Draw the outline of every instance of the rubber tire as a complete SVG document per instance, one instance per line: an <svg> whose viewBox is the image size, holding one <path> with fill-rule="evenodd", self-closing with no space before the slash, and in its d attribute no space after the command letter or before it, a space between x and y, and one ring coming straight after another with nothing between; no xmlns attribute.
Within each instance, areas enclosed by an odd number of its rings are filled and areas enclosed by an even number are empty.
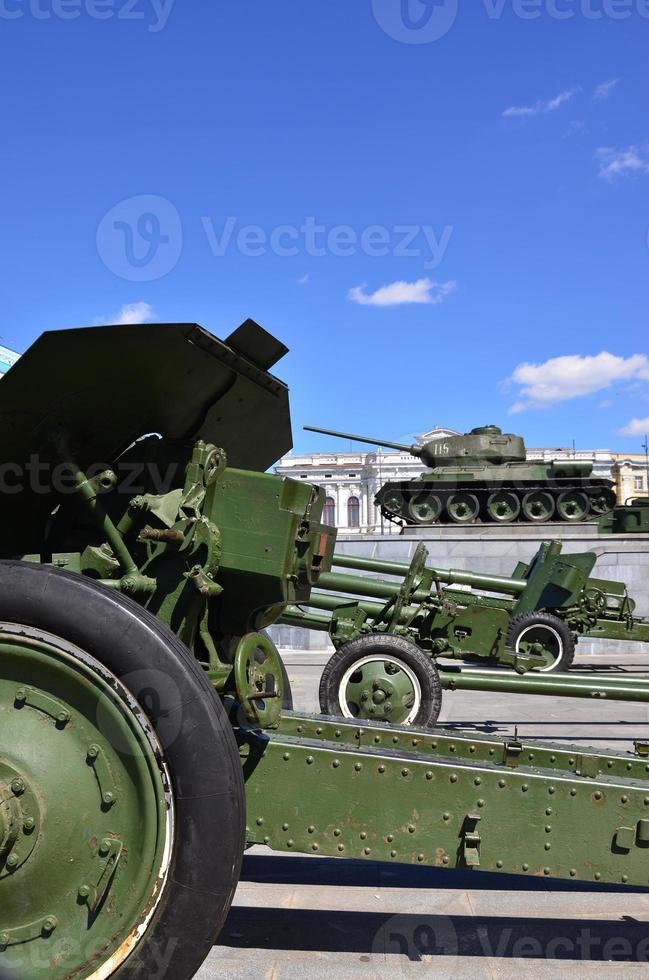
<svg viewBox="0 0 649 980"><path fill-rule="evenodd" d="M507 639L507 644L513 651L520 634L524 628L537 624L550 626L560 635L564 651L554 667L542 673L554 673L566 671L571 667L575 656L576 642L575 637L563 620L547 612L535 611L521 614L512 618L509 625Z"/></svg>
<svg viewBox="0 0 649 980"><path fill-rule="evenodd" d="M124 682L137 701L147 705L147 713L165 753L174 792L176 827L174 852L162 897L146 932L131 955L112 976L121 980L144 980L164 974L170 980L190 980L198 970L222 929L238 882L245 835L245 796L241 763L234 735L218 696L189 650L165 625L133 601L84 577L47 566L15 561L0 561L0 620L35 627L64 638L94 656Z"/></svg>
<svg viewBox="0 0 649 980"><path fill-rule="evenodd" d="M412 723L413 727L430 728L436 724L442 705L442 689L435 662L410 640L389 634L375 633L356 638L342 645L332 657L324 668L319 687L319 698L321 710L326 715L342 716L342 710L339 698L340 684L346 672L355 661L376 653L384 655L388 660L391 654L401 660L413 670L420 684L422 696L422 702L420 710Z"/></svg>

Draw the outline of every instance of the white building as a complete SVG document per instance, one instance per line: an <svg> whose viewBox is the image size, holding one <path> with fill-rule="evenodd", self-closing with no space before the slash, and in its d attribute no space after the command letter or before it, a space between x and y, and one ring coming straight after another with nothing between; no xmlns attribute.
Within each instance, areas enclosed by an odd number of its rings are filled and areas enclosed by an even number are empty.
<svg viewBox="0 0 649 980"><path fill-rule="evenodd" d="M345 451L296 455L289 452L274 469L276 474L298 480L302 479L323 487L327 496L325 522L347 533L399 533L399 527L383 518L373 502L380 487L388 481L414 479L426 469L421 461L407 452L377 450ZM614 454L608 450L579 450L564 448L527 449L527 460L550 462L555 459L571 459L593 463L595 476L613 479ZM431 440L461 435L456 429L437 427L418 436L416 442L422 444Z"/></svg>

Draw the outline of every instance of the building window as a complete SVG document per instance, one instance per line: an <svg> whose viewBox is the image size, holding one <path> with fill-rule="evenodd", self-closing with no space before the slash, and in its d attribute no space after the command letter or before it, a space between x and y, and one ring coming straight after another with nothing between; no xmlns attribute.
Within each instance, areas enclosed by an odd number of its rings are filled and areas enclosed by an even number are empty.
<svg viewBox="0 0 649 980"><path fill-rule="evenodd" d="M325 479L332 479L332 474L330 473L325 473L324 476Z"/></svg>
<svg viewBox="0 0 649 980"><path fill-rule="evenodd" d="M641 476L636 476L634 479L634 489L637 491L642 491L644 488L644 478Z"/></svg>
<svg viewBox="0 0 649 980"><path fill-rule="evenodd" d="M356 478L357 474L355 473L348 473L348 477L351 478Z"/></svg>
<svg viewBox="0 0 649 980"><path fill-rule="evenodd" d="M347 508L348 510L348 527L352 528L356 528L360 527L360 500L356 497L349 497Z"/></svg>
<svg viewBox="0 0 649 980"><path fill-rule="evenodd" d="M323 514L323 524L334 527L336 526L336 510L335 499L326 496Z"/></svg>

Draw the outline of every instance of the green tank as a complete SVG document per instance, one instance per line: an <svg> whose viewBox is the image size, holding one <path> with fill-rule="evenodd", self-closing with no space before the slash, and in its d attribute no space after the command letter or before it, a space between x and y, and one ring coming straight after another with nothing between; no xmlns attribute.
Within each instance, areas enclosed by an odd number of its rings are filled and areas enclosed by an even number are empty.
<svg viewBox="0 0 649 980"><path fill-rule="evenodd" d="M592 464L575 460L555 460L549 463L527 461L525 443L521 436L502 432L497 425L475 427L468 433L410 446L307 426L307 430L407 452L420 459L430 470L414 480L388 482L381 487L374 501L384 517L400 525L429 525L438 522L465 524L476 522L503 524L520 521L540 524L552 519L573 523L599 518L615 506L616 498L613 481L593 476Z"/></svg>

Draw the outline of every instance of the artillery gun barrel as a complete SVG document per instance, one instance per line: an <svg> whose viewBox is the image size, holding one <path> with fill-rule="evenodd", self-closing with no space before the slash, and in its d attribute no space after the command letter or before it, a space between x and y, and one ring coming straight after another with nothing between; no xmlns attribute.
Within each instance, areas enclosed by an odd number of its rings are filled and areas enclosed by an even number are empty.
<svg viewBox="0 0 649 980"><path fill-rule="evenodd" d="M485 670L451 667L438 672L443 689L455 690L486 691L559 697L571 697L595 700L610 700L649 703L649 680L619 677L602 679L584 675L562 674L543 675L532 672L521 675L497 669Z"/></svg>
<svg viewBox="0 0 649 980"><path fill-rule="evenodd" d="M318 579L317 587L328 592L340 592L387 600L394 598L399 594L399 586L395 583L389 582L379 579L369 579L342 573L322 573ZM430 591L423 589L412 594L412 601L418 603L430 598Z"/></svg>
<svg viewBox="0 0 649 980"><path fill-rule="evenodd" d="M419 447L412 445L410 446L384 440L378 440L354 434L345 433L312 426L304 426L304 430L332 436L338 438L347 439L372 445L385 448L389 448L409 453L413 455L419 455L416 451Z"/></svg>
<svg viewBox="0 0 649 980"><path fill-rule="evenodd" d="M510 578L502 576L495 576L452 569L443 569L427 566L427 570L433 573L438 581L445 584L467 585L487 591L514 594L519 594L525 591L527 584L526 580ZM410 569L408 564L342 555L336 553L333 560L333 564L338 567L404 577Z"/></svg>

